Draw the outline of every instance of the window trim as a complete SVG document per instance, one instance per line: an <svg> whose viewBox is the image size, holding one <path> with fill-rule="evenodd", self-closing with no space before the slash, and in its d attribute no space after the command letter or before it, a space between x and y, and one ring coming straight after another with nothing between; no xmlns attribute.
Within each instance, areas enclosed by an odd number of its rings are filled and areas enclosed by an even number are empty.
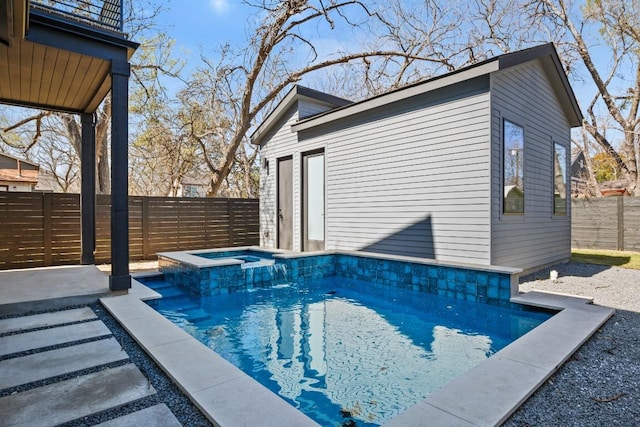
<svg viewBox="0 0 640 427"><path fill-rule="evenodd" d="M501 175L500 179L501 185L501 216L516 218L523 218L526 212L526 194L525 187L526 183L525 176L526 153L525 144L525 127L518 122L502 116L501 125L500 143L501 149ZM507 122L522 129L522 141L521 156L522 170L521 174L523 183L522 186L523 190L522 208L522 212L506 212L505 196L506 161L505 132L505 125Z"/></svg>
<svg viewBox="0 0 640 427"><path fill-rule="evenodd" d="M551 144L552 148L552 172L551 195L552 202L551 204L552 216L559 219L564 218L568 216L568 200L570 196L568 192L570 188L567 164L567 156L568 150L566 146L558 142L554 139ZM560 213L556 212L555 195L556 189L555 176L556 178L555 164L556 146L563 148L565 157L564 172L565 198L565 207L564 212Z"/></svg>

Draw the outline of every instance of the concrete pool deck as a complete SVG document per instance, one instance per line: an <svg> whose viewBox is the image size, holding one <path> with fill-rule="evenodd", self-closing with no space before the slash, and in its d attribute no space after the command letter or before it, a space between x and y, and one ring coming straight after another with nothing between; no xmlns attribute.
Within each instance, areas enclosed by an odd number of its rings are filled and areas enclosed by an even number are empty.
<svg viewBox="0 0 640 427"><path fill-rule="evenodd" d="M0 319L0 416L3 426L52 426L89 418L110 413L111 420L99 425L108 426L143 425L159 425L175 427L181 425L169 408L163 403L148 403L156 393L145 375L133 362L109 329L86 304L96 303L99 297L111 294L108 288L108 277L93 266L68 266L63 267L0 271L0 316L13 316ZM144 298L151 295L147 289L136 284L129 294ZM33 311L61 309L65 310L32 314ZM120 407L129 407L126 416L119 412Z"/></svg>
<svg viewBox="0 0 640 427"><path fill-rule="evenodd" d="M536 292L516 296L513 301L562 311L533 331L516 341L464 375L390 421L389 426L422 426L428 419L432 425L496 425L501 423L585 341L614 313L612 309L589 304L591 299ZM230 364L146 305L142 300L159 297L156 293L134 281L134 286L128 294L101 298L102 303L144 349L216 425L313 425L317 424ZM45 299L57 304L77 300L68 298L95 298L108 292L106 276L94 267L84 267L77 270L57 271L53 269L24 270L0 273L0 297L6 310L34 302L37 309L43 309ZM84 268L83 276L75 276ZM21 287L34 287L30 291Z"/></svg>
<svg viewBox="0 0 640 427"><path fill-rule="evenodd" d="M550 309L559 310L558 314L443 388L389 421L385 426L423 426L426 419L438 426L479 426L498 425L504 421L592 335L614 313L613 309L592 305L590 298L534 292L512 297L512 302ZM100 299L104 306L193 401L215 425L313 426L317 424L162 316L133 294Z"/></svg>

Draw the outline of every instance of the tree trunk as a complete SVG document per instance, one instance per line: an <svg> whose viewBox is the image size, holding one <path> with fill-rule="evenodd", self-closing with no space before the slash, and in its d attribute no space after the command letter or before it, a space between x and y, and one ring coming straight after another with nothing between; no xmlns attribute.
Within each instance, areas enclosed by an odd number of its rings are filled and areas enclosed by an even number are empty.
<svg viewBox="0 0 640 427"><path fill-rule="evenodd" d="M100 150L97 155L98 156L96 164L98 181L96 187L98 194L111 194L111 180L110 173L109 156L107 140L107 135L105 134L102 143L97 145L100 145Z"/></svg>

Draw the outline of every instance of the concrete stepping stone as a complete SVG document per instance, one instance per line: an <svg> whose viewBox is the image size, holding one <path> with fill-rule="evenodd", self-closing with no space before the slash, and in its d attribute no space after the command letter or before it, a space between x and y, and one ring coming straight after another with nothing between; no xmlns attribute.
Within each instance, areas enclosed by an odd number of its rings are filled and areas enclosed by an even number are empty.
<svg viewBox="0 0 640 427"><path fill-rule="evenodd" d="M61 344L91 338L110 335L111 331L106 327L102 321L92 321L73 325L64 326L7 336L0 338L0 356Z"/></svg>
<svg viewBox="0 0 640 427"><path fill-rule="evenodd" d="M134 364L128 364L123 366L111 369L107 369L91 374L33 389L0 398L0 419L4 427L22 426L39 427L52 426L85 417L135 401L150 395L155 394L155 390Z"/></svg>
<svg viewBox="0 0 640 427"><path fill-rule="evenodd" d="M87 306L82 308L25 316L0 320L0 334L3 334L22 330L26 330L44 327L93 319L97 318L94 312Z"/></svg>
<svg viewBox="0 0 640 427"><path fill-rule="evenodd" d="M99 424L95 427L138 427L143 426L166 427L181 427L182 425L170 410L165 404L159 404L154 406Z"/></svg>
<svg viewBox="0 0 640 427"><path fill-rule="evenodd" d="M128 355L114 338L110 338L29 355L6 360L0 362L0 389L12 387L65 374L122 360L128 359Z"/></svg>

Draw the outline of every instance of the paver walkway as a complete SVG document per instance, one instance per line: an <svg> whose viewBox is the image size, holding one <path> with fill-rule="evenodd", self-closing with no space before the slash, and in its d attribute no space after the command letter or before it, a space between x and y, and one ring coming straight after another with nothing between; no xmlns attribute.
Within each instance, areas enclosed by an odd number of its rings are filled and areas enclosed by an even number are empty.
<svg viewBox="0 0 640 427"><path fill-rule="evenodd" d="M141 400L156 393L147 379L132 362L107 328L88 307L0 320L0 418L2 426L53 426L90 416ZM102 424L109 426L130 426L147 425L176 427L181 425L165 404L158 404L121 416L114 415L113 419Z"/></svg>

